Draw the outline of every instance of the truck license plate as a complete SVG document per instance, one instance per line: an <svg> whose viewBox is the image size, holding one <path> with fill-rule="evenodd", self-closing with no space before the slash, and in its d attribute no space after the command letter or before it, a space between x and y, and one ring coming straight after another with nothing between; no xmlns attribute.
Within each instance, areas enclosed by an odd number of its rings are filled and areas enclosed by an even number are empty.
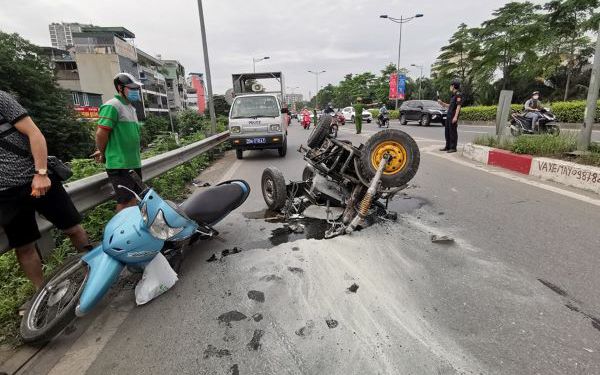
<svg viewBox="0 0 600 375"><path fill-rule="evenodd" d="M266 142L266 138L254 138L250 139L247 139L247 144L265 144Z"/></svg>

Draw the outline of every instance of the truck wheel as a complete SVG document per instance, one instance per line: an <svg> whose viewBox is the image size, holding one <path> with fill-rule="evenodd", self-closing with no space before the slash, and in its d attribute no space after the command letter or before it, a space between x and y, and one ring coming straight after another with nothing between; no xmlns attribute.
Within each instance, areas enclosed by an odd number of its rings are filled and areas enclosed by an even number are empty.
<svg viewBox="0 0 600 375"><path fill-rule="evenodd" d="M317 125L313 130L309 136L307 143L308 147L315 149L321 147L328 134L330 133L330 128L332 120L331 116L327 115L322 116Z"/></svg>
<svg viewBox="0 0 600 375"><path fill-rule="evenodd" d="M243 150L238 148L237 150L236 148L236 155L237 159L243 159Z"/></svg>
<svg viewBox="0 0 600 375"><path fill-rule="evenodd" d="M380 162L384 155L388 154L392 156L391 160L386 166L383 172L381 179L382 186L386 188L399 187L408 183L414 176L418 169L420 161L420 151L414 139L404 132L396 129L386 129L375 134L368 139L361 151L361 156L359 160L359 173L365 180L370 181L375 175Z"/></svg>
<svg viewBox="0 0 600 375"><path fill-rule="evenodd" d="M286 139L283 144L282 147L278 148L278 152L280 157L285 157L287 152L287 139Z"/></svg>
<svg viewBox="0 0 600 375"><path fill-rule="evenodd" d="M261 180L261 186L263 197L269 209L273 211L280 211L285 205L287 197L287 191L284 177L281 171L274 167L268 167L263 172Z"/></svg>

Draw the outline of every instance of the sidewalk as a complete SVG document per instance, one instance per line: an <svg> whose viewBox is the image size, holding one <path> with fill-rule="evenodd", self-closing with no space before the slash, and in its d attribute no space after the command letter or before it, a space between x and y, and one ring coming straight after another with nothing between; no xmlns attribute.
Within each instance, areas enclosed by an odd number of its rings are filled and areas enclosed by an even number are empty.
<svg viewBox="0 0 600 375"><path fill-rule="evenodd" d="M567 186L589 191L600 194L600 168L561 160L541 157L534 157L530 155L515 154L509 151L482 146L469 143L463 146L462 156L481 163L507 169L519 173L535 177L545 181L552 181Z"/></svg>

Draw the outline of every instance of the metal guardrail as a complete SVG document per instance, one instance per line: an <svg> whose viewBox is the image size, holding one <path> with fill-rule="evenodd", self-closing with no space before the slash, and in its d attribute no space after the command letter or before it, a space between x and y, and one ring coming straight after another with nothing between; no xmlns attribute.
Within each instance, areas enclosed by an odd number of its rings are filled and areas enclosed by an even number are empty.
<svg viewBox="0 0 600 375"><path fill-rule="evenodd" d="M226 131L186 146L181 147L147 159L142 161L143 180L146 181L154 178L208 151L229 139L229 131ZM109 182L106 172L102 172L64 185L65 189L70 196L75 206L79 212L83 212L109 200L114 194L112 186ZM38 227L43 236L52 227L51 223L38 216ZM9 250L7 239L2 229L0 227L0 254Z"/></svg>

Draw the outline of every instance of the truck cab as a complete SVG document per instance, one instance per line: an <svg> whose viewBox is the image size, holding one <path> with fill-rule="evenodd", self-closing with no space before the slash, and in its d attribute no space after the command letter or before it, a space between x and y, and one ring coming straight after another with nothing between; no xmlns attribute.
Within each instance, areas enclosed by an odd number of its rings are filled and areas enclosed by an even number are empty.
<svg viewBox="0 0 600 375"><path fill-rule="evenodd" d="M279 156L284 157L287 152L287 129L289 118L288 108L280 103L283 96L283 79L281 73L246 73L233 75L233 98L229 115L230 142L236 153L237 159L242 159L244 150L277 149ZM275 79L277 83L275 89L270 91L258 81L262 79Z"/></svg>

